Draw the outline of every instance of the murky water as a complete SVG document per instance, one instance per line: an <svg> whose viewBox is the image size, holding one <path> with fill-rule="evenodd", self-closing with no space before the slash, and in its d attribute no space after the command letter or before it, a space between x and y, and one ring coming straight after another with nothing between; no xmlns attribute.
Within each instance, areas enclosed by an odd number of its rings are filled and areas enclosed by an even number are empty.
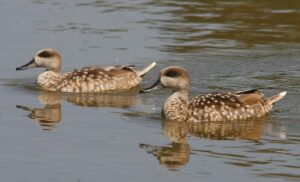
<svg viewBox="0 0 300 182"><path fill-rule="evenodd" d="M300 107L300 73L300 2L296 0L265 0L231 1L197 0L185 1L173 0L157 1L129 0L123 1L113 0L85 1L31 0L17 1L1 0L0 5L0 57L2 65L0 69L0 139L0 181L172 181L300 181ZM64 71L79 67L91 65L136 64L140 68L156 59L158 66L144 78L143 86L151 83L157 78L159 69L169 65L179 65L189 69L191 76L191 96L203 92L260 88L269 96L285 89L289 94L276 105L271 115L256 121L208 123L192 125L164 122L160 120L160 109L163 102L170 92L166 90L140 95L135 92L118 94L86 95L51 93L36 90L34 86L35 78L43 70L14 71L16 67L29 61L36 51L46 47L54 47L62 53Z"/></svg>

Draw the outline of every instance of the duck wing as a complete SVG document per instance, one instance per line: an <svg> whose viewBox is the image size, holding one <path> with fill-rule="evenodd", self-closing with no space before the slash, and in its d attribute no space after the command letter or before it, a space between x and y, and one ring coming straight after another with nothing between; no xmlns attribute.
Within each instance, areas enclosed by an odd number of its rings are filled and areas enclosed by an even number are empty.
<svg viewBox="0 0 300 182"><path fill-rule="evenodd" d="M263 94L259 90L255 89L253 90L222 93L204 94L194 97L189 104L190 116L192 122L201 121L217 121L240 120L262 117L271 111L273 104L282 98L287 92L282 92L269 98L263 98Z"/></svg>
<svg viewBox="0 0 300 182"><path fill-rule="evenodd" d="M217 107L226 106L234 108L239 107L243 105L250 105L255 104L262 101L263 97L263 94L257 89L252 89L254 90L241 91L218 93L202 94L192 98L190 104L191 104L195 107L214 106L214 108Z"/></svg>
<svg viewBox="0 0 300 182"><path fill-rule="evenodd" d="M132 65L128 66L120 66L98 67L86 67L78 69L73 70L72 72L68 72L63 75L61 82L58 86L58 90L63 92L84 93L100 93L106 91L123 90L127 90L132 88L138 85L141 80L142 79L138 78L132 69Z"/></svg>

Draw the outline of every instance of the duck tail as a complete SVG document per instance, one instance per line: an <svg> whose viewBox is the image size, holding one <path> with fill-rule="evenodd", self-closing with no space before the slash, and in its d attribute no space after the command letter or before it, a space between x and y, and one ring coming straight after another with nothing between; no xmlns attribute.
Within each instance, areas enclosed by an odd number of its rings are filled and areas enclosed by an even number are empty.
<svg viewBox="0 0 300 182"><path fill-rule="evenodd" d="M266 99L268 104L272 105L283 98L286 94L287 93L285 90L284 92L280 92L279 94L272 96Z"/></svg>
<svg viewBox="0 0 300 182"><path fill-rule="evenodd" d="M150 64L141 70L137 71L137 75L140 77L144 76L144 75L156 65L156 62L154 62Z"/></svg>

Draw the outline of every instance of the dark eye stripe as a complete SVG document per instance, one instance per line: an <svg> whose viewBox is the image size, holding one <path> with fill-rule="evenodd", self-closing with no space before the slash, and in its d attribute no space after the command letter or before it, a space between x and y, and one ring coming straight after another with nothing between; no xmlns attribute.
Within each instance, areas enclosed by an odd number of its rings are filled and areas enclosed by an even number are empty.
<svg viewBox="0 0 300 182"><path fill-rule="evenodd" d="M48 58L53 56L53 54L47 51L44 51L38 54L39 57Z"/></svg>
<svg viewBox="0 0 300 182"><path fill-rule="evenodd" d="M170 71L165 74L165 75L169 77L178 77L180 74L178 72L172 71Z"/></svg>

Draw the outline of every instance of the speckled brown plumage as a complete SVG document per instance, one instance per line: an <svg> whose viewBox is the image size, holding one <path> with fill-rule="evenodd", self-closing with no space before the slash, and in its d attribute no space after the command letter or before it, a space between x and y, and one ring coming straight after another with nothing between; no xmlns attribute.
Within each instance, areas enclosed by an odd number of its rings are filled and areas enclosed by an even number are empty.
<svg viewBox="0 0 300 182"><path fill-rule="evenodd" d="M272 104L268 104L267 100L263 99L258 91L254 90L253 89L253 93L242 93L244 92L236 93L212 94L204 94L194 97L190 102L188 106L189 114L188 121L196 122L199 121L221 121L228 120L226 121L235 120L245 120L247 119L261 117L267 114L272 108ZM248 96L250 98L247 100Z"/></svg>
<svg viewBox="0 0 300 182"><path fill-rule="evenodd" d="M71 72L67 72L63 74L60 73L61 63L61 56L56 50L52 49L44 49L37 52L34 58L28 63L24 65L17 68L16 70L22 70L37 67L42 67L46 68L46 71L40 74L37 80L37 86L43 90L54 91L66 92L73 93L100 93L108 91L122 90L126 90L131 89L138 86L142 79L145 73L146 73L155 66L155 62L147 66L143 69L139 70L135 70L132 65L124 66L117 66L95 67L87 67L76 69Z"/></svg>
<svg viewBox="0 0 300 182"><path fill-rule="evenodd" d="M252 90L241 92L215 93L197 95L189 101L188 97L189 83L189 76L187 71L181 67L172 66L164 69L160 72L160 78L154 85L143 91L146 92L162 87L169 88L174 91L172 95L167 98L163 106L162 112L167 120L179 121L194 122L224 121L241 120L246 120L252 118L258 118L263 116L270 112L273 106L273 104L285 96L287 92L282 92L269 98L263 98L263 94L257 90Z"/></svg>
<svg viewBox="0 0 300 182"><path fill-rule="evenodd" d="M130 89L136 87L142 81L142 77L138 77L134 70L129 67L122 66L124 67L114 67L109 70L106 70L100 67L93 67L74 70L73 72L69 72L63 75L61 82L58 84L57 89L62 92L85 93L99 93L104 91L123 90Z"/></svg>

